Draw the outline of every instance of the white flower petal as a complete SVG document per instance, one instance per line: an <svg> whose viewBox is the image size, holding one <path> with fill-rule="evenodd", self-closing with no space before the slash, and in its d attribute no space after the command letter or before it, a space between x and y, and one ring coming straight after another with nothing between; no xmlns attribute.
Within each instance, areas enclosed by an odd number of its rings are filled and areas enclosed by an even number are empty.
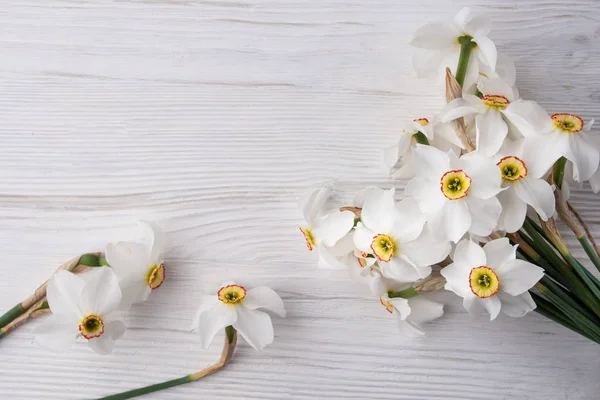
<svg viewBox="0 0 600 400"><path fill-rule="evenodd" d="M472 241L468 239L464 239L458 243L454 251L452 258L455 264L468 266L470 272L470 269L484 265L487 265L487 261L485 252L479 245Z"/></svg>
<svg viewBox="0 0 600 400"><path fill-rule="evenodd" d="M589 180L598 168L600 157L599 151L576 134L568 134L569 142L569 146L568 150L564 155L569 161L573 162L573 179L578 182Z"/></svg>
<svg viewBox="0 0 600 400"><path fill-rule="evenodd" d="M470 264L455 262L441 269L440 273L446 280L445 290L452 291L462 298L467 297L472 294L469 284L469 275L472 268Z"/></svg>
<svg viewBox="0 0 600 400"><path fill-rule="evenodd" d="M311 225L320 214L322 210L324 205L331 194L331 188L327 186L310 191L300 198L299 205L302 210L306 222Z"/></svg>
<svg viewBox="0 0 600 400"><path fill-rule="evenodd" d="M258 308L262 308L275 313L281 317L285 317L286 311L281 297L272 289L263 286L254 288L248 290L244 299L244 306L249 309L253 310Z"/></svg>
<svg viewBox="0 0 600 400"><path fill-rule="evenodd" d="M463 297L463 306L467 311L470 315L475 316L479 314L484 310L484 306L481 299L475 295L469 290L469 294Z"/></svg>
<svg viewBox="0 0 600 400"><path fill-rule="evenodd" d="M416 200L421 211L426 214L437 212L444 208L447 201L440 188L440 184L423 178L416 177L411 179L406 187L404 192L405 196L409 196Z"/></svg>
<svg viewBox="0 0 600 400"><path fill-rule="evenodd" d="M68 315L75 319L83 318L83 314L79 308L78 302L86 282L80 277L70 272L61 270L52 276L47 287L47 297L49 306L53 314Z"/></svg>
<svg viewBox="0 0 600 400"><path fill-rule="evenodd" d="M397 313L397 324L399 332L404 336L413 338L418 337L425 335L425 332L419 328L417 324L414 323L409 320L402 320L400 315Z"/></svg>
<svg viewBox="0 0 600 400"><path fill-rule="evenodd" d="M498 222L499 228L504 230L509 233L517 232L522 226L526 216L527 210L527 205L517 194L514 187L509 187L508 189L498 194L497 197L501 204L502 208L501 214Z"/></svg>
<svg viewBox="0 0 600 400"><path fill-rule="evenodd" d="M596 194L600 192L600 169L596 171L596 172L589 180L590 185L594 193L596 193Z"/></svg>
<svg viewBox="0 0 600 400"><path fill-rule="evenodd" d="M478 83L477 87L483 95L498 95L506 97L510 102L514 101L512 85L501 79L496 79L493 78L489 79L481 79Z"/></svg>
<svg viewBox="0 0 600 400"><path fill-rule="evenodd" d="M516 258L516 254L517 246L512 246L510 243L508 238L498 238L490 241L483 246L483 249L486 255L487 265L488 267L495 270L507 262Z"/></svg>
<svg viewBox="0 0 600 400"><path fill-rule="evenodd" d="M439 115L442 123L446 123L456 119L464 117L470 115L476 114L480 111L468 101L462 98L456 98L446 105Z"/></svg>
<svg viewBox="0 0 600 400"><path fill-rule="evenodd" d="M508 127L501 114L498 110L490 109L486 113L477 115L476 118L476 143L477 151L488 157L492 157L499 151L508 133Z"/></svg>
<svg viewBox="0 0 600 400"><path fill-rule="evenodd" d="M491 22L489 18L485 16L473 14L468 7L464 7L455 17L454 20L457 25L461 27L464 32L469 35L474 37L481 36L486 36L490 32L491 28Z"/></svg>
<svg viewBox="0 0 600 400"><path fill-rule="evenodd" d="M502 312L507 315L511 317L517 318L522 317L537 307L531 296L529 292L525 292L518 296L512 296L505 293L500 292L496 295L500 300L502 304Z"/></svg>
<svg viewBox="0 0 600 400"><path fill-rule="evenodd" d="M120 285L122 292L121 302L119 306L119 310L129 310L133 304L140 303L146 301L152 291L148 284L142 276L137 277L132 277L121 280Z"/></svg>
<svg viewBox="0 0 600 400"><path fill-rule="evenodd" d="M409 306L408 299L402 298L388 298L384 299L388 301L394 306L396 312L400 317L400 319L404 320L408 319L407 318L411 313L411 307Z"/></svg>
<svg viewBox="0 0 600 400"><path fill-rule="evenodd" d="M544 275L544 270L537 266L526 261L518 259L514 259L507 262L496 268L495 271L497 273L500 283L500 291L507 293L513 296L519 295L525 292L535 285Z"/></svg>
<svg viewBox="0 0 600 400"><path fill-rule="evenodd" d="M450 160L448 154L432 146L421 145L417 145L413 152L414 164L417 175L433 181L439 181L444 173L450 170Z"/></svg>
<svg viewBox="0 0 600 400"><path fill-rule="evenodd" d="M464 200L460 199L461 200L454 200L447 202L442 212L443 212L444 221L443 223L446 237L453 242L457 243L472 226L472 219L469 206L467 204ZM485 200L476 200L482 202Z"/></svg>
<svg viewBox="0 0 600 400"><path fill-rule="evenodd" d="M322 244L329 247L333 246L351 230L354 224L354 213L350 211L333 211L322 217L317 218L312 232L318 244Z"/></svg>
<svg viewBox="0 0 600 400"><path fill-rule="evenodd" d="M422 78L434 75L439 70L441 65L451 52L459 53L460 48L457 43L456 46L447 50L435 51L416 49L413 52L412 61L413 67L416 72L418 77Z"/></svg>
<svg viewBox="0 0 600 400"><path fill-rule="evenodd" d="M392 236L402 241L409 241L413 240L419 236L423 230L423 227L425 223L425 217L421 212L417 203L414 198L405 198L396 204L396 212L394 224L390 232ZM392 214L388 218L394 217ZM386 232L378 232L382 234Z"/></svg>
<svg viewBox="0 0 600 400"><path fill-rule="evenodd" d="M477 43L477 54L479 58L482 62L486 64L494 71L496 67L497 57L497 50L495 45L492 40L485 36L478 36L480 37L475 37L471 40Z"/></svg>
<svg viewBox="0 0 600 400"><path fill-rule="evenodd" d="M479 299L480 302L490 315L490 320L493 320L498 316L501 309L501 303L500 299L496 296L491 296L491 297Z"/></svg>
<svg viewBox="0 0 600 400"><path fill-rule="evenodd" d="M526 138L530 138L548 132L554 127L551 119L547 112L535 102L520 99L510 103L508 107L503 112L508 118Z"/></svg>
<svg viewBox="0 0 600 400"><path fill-rule="evenodd" d="M139 221L144 226L147 233L148 243L148 248L151 249L149 257L149 263L155 265L162 263L162 254L164 251L166 244L166 236L164 232L155 222L149 221Z"/></svg>
<svg viewBox="0 0 600 400"><path fill-rule="evenodd" d="M490 158L482 155L479 151L475 151L462 156L458 163L458 168L463 169L472 180L472 183L467 197L475 196L484 199L488 199L494 197L502 190L501 185L502 178L500 170Z"/></svg>
<svg viewBox="0 0 600 400"><path fill-rule="evenodd" d="M132 275L136 276L145 275L150 267L150 250L145 244L134 242L120 242L115 244L109 243L106 248L105 255L107 261L119 279L123 279Z"/></svg>
<svg viewBox="0 0 600 400"><path fill-rule="evenodd" d="M199 328L199 320L200 316L203 312L208 310L216 306L220 301L216 295L203 295L200 300L198 308L194 317L192 323L190 330L194 331Z"/></svg>
<svg viewBox="0 0 600 400"><path fill-rule="evenodd" d="M99 337L87 340L89 346L92 350L98 354L103 355L107 355L111 353L114 348L115 341L110 335L104 334Z"/></svg>
<svg viewBox="0 0 600 400"><path fill-rule="evenodd" d="M407 319L411 322L418 324L429 322L439 318L444 315L443 304L425 298L420 296L409 299L409 305L411 309L411 313Z"/></svg>
<svg viewBox="0 0 600 400"><path fill-rule="evenodd" d="M111 267L98 267L89 272L90 279L86 284L82 292L80 303L81 310L85 314L100 314L109 313L117 309L121 302L122 294L117 277Z"/></svg>
<svg viewBox="0 0 600 400"><path fill-rule="evenodd" d="M466 200L472 220L469 230L470 233L481 236L487 236L495 229L502 211L501 205L497 198L493 197L488 199L478 199L467 196Z"/></svg>
<svg viewBox="0 0 600 400"><path fill-rule="evenodd" d="M546 180L526 177L522 179L514 186L515 192L522 201L532 206L542 219L545 221L555 213L555 199L552 187L545 181Z"/></svg>
<svg viewBox="0 0 600 400"><path fill-rule="evenodd" d="M400 252L410 259L415 264L422 267L433 265L445 259L448 255L451 248L450 243L444 240L436 240L431 234L428 229L425 229L417 239L399 244Z"/></svg>
<svg viewBox="0 0 600 400"><path fill-rule="evenodd" d="M246 309L248 308L242 306L237 309L238 315L238 320L232 325L248 343L256 350L261 350L267 345L272 343L274 339L274 334L272 322L269 315L261 311Z"/></svg>
<svg viewBox="0 0 600 400"><path fill-rule="evenodd" d="M560 133L556 132L530 139L526 139L524 142L523 154L525 163L528 170L528 176L535 178L542 178L559 158L569 151L568 137Z"/></svg>
<svg viewBox="0 0 600 400"><path fill-rule="evenodd" d="M336 256L331 253L331 248L324 246L320 246L317 250L318 257L317 267L318 269L329 270L343 270L347 268L346 263L348 259L348 255L344 256Z"/></svg>
<svg viewBox="0 0 600 400"><path fill-rule="evenodd" d="M441 50L456 45L459 34L451 24L443 22L433 22L425 25L416 30L410 44L411 46L424 49L433 50Z"/></svg>
<svg viewBox="0 0 600 400"><path fill-rule="evenodd" d="M371 245L376 234L370 230L366 229L362 223L359 223L354 231L354 243L357 249L363 252L370 254L372 253Z"/></svg>
<svg viewBox="0 0 600 400"><path fill-rule="evenodd" d="M238 319L238 311L244 307L229 306L219 301L212 307L207 309L200 313L197 319L197 329L200 335L200 341L203 348L207 349L218 331L230 325L234 325Z"/></svg>
<svg viewBox="0 0 600 400"><path fill-rule="evenodd" d="M400 282L414 282L427 276L431 273L431 267L418 267L411 263L409 260L402 256L398 257L394 256L389 262L380 262L379 264L381 272L384 277L394 279Z"/></svg>
<svg viewBox="0 0 600 400"><path fill-rule="evenodd" d="M59 352L63 352L71 348L79 334L77 322L74 320L57 315L51 315L34 329L35 340L40 346L48 350Z"/></svg>
<svg viewBox="0 0 600 400"><path fill-rule="evenodd" d="M378 189L380 190L371 190L366 194L364 203L361 214L361 220L365 227L377 234L389 232L393 224L396 211L394 199L395 193L395 189L385 190Z"/></svg>

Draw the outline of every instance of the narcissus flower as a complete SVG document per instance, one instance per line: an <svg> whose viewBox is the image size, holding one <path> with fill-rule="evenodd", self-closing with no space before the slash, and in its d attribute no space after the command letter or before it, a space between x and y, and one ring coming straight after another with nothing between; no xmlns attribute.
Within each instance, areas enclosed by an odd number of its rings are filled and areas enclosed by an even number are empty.
<svg viewBox="0 0 600 400"><path fill-rule="evenodd" d="M418 145L414 152L417 176L408 183L405 194L414 198L427 221L430 231L438 237L457 242L468 232L476 235L487 236L494 230L501 212L501 204L495 196L502 190L500 171L491 160L476 153L470 153L459 158L452 152L445 153L431 146Z"/></svg>
<svg viewBox="0 0 600 400"><path fill-rule="evenodd" d="M379 301L388 313L392 315L396 318L398 329L407 336L420 336L426 334L422 329L422 324L440 318L443 314L443 304L435 302L420 296L408 299L396 297L391 299L388 294L384 293L380 297Z"/></svg>
<svg viewBox="0 0 600 400"><path fill-rule="evenodd" d="M502 176L502 187L507 189L499 193L497 197L502 205L502 213L497 227L510 233L515 232L521 228L525 219L528 205L532 206L541 218L545 221L555 213L555 200L553 189L547 181L542 179L542 175L534 175L528 168L531 152L524 152L523 140L513 142L506 142L500 153L496 158L498 167Z"/></svg>
<svg viewBox="0 0 600 400"><path fill-rule="evenodd" d="M582 118L576 115L567 113L558 113L551 116L541 107L533 101L518 100L510 104L506 109L504 113L515 126L519 129L526 139L526 152L530 155L529 170L533 173L540 176L546 173L553 164L562 156L573 163L573 179L578 182L589 180L598 169L600 158L600 137L596 134L589 131L593 122L585 124Z"/></svg>
<svg viewBox="0 0 600 400"><path fill-rule="evenodd" d="M414 175L414 171L412 151L418 143L424 144L428 143L444 150L462 147L462 145L449 124L443 124L436 118L429 119L422 117L414 120L407 124L400 134L398 142L394 145L384 149L382 163L384 169L390 173L390 176L396 179L411 179Z"/></svg>
<svg viewBox="0 0 600 400"><path fill-rule="evenodd" d="M346 257L353 249L351 236L347 236L354 226L355 214L350 211L333 211L323 215L323 207L331 193L330 187L322 187L311 192L301 200L301 205L307 225L300 228L306 242L307 247L309 251L316 249L319 254L319 261L318 266L322 268L343 269L344 265L341 258Z"/></svg>
<svg viewBox="0 0 600 400"><path fill-rule="evenodd" d="M505 110L511 102L515 101L515 93L512 87L507 83L499 79L482 79L478 84L478 89L484 95L480 98L473 95L464 95L463 98L457 98L446 105L440 116L443 122L448 122L455 119L475 114L476 130L476 147L479 152L486 156L490 157L496 154L502 145L508 133L508 126L503 114Z"/></svg>
<svg viewBox="0 0 600 400"><path fill-rule="evenodd" d="M423 229L425 220L415 201L409 198L395 204L394 199L394 189L387 190L373 189L366 194L361 215L361 221L355 229L354 242L359 251L375 256L382 274L386 277L392 278L403 282L413 282L427 276L431 273L431 265L441 261L446 257L450 249L449 244L445 241L435 240L427 229Z"/></svg>
<svg viewBox="0 0 600 400"><path fill-rule="evenodd" d="M215 295L203 296L191 328L199 332L202 346L207 349L217 332L228 326L232 325L252 347L258 350L273 342L274 336L272 321L268 314L257 309L262 308L285 318L286 311L282 300L276 292L267 287L259 287L248 289L235 283L224 283Z"/></svg>
<svg viewBox="0 0 600 400"><path fill-rule="evenodd" d="M441 273L447 280L445 288L452 291L463 298L463 305L469 313L476 313L484 309L490 314L490 320L495 319L501 310L506 314L513 317L520 317L535 309L535 304L528 291L532 287L543 277L544 273L543 269L526 261L516 259L516 252L517 246L511 246L507 238L493 240L481 247L470 240L466 239L458 243L454 253L453 263L442 269Z"/></svg>
<svg viewBox="0 0 600 400"><path fill-rule="evenodd" d="M42 347L55 351L64 351L68 349L76 342L77 338L82 338L86 340L90 348L99 354L108 354L112 352L115 340L119 339L125 332L125 326L122 321L118 320L115 313L121 301L121 290L116 276L110 267L98 267L87 273L86 279L63 270L59 271L50 279L47 289L47 296L49 307L52 313L35 331L36 335L35 340Z"/></svg>
<svg viewBox="0 0 600 400"><path fill-rule="evenodd" d="M413 64L419 76L427 76L439 69L440 64L444 67L451 67L455 71L461 48L461 42L473 43L477 46L472 50L475 56L470 58L463 87L469 87L476 81L479 71L479 63L485 64L495 71L497 56L497 51L495 45L488 37L491 26L489 19L485 17L473 15L469 8L463 8L455 17L452 22L442 22L430 23L418 29L410 43L414 47L428 51L426 52L417 51L413 56Z"/></svg>
<svg viewBox="0 0 600 400"><path fill-rule="evenodd" d="M144 243L132 242L120 242L115 244L109 243L105 252L107 261L114 271L118 278L123 292L122 309L128 309L132 304L145 301L153 290L158 289L164 282L166 275L165 267L162 256L165 245L165 235L159 226L152 222L142 221L141 223L145 231Z"/></svg>

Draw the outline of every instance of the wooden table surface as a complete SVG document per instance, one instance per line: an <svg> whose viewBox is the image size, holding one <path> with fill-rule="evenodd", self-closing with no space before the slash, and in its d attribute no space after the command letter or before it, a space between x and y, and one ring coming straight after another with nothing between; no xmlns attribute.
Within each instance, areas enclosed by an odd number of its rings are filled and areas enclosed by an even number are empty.
<svg viewBox="0 0 600 400"><path fill-rule="evenodd" d="M168 232L167 281L148 303L134 307L127 320L129 329L111 356L96 356L82 342L64 355L40 350L33 340L34 321L0 341L0 399L88 399L189 374L218 359L221 338L206 352L188 329L200 295L230 277L245 283L270 285L283 296L289 317L274 320L276 341L259 354L243 342L227 369L208 379L147 397L157 399L570 399L598 399L600 388L600 348L534 313L517 320L502 316L493 322L468 316L457 299L447 294L446 316L430 325L425 338L412 341L398 335L395 324L365 288L350 280L345 271L317 271L315 255L307 252L297 227L303 221L295 200L307 189L323 183L332 184L338 201L347 201L364 185L403 186L388 180L379 168L379 149L393 143L403 121L437 112L443 104L442 87L435 79L417 80L411 67L411 32L426 22L449 18L465 4L492 17L494 26L491 36L501 51L515 58L522 97L538 101L551 112L576 112L587 119L600 116L600 2L593 0L466 1L420 0L269 0L143 1L1 0L0 5L0 251L1 258L0 305L2 312L24 298L64 260L119 239L139 219L155 220ZM600 234L599 199L586 188L575 192L574 199L596 234Z"/></svg>

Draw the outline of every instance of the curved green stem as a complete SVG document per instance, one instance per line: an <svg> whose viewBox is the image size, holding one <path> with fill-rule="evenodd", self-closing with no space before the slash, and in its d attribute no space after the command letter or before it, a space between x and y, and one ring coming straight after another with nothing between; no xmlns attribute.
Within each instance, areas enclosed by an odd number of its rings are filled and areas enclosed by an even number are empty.
<svg viewBox="0 0 600 400"><path fill-rule="evenodd" d="M465 35L458 38L458 42L460 43L461 47L460 55L457 67L455 76L458 83L463 87L464 81L468 67L470 57L472 50L476 47L476 43L472 41L472 36Z"/></svg>
<svg viewBox="0 0 600 400"><path fill-rule="evenodd" d="M395 292L388 293L389 298L404 298L406 299L414 297L419 295L419 293L415 287L412 287L407 289Z"/></svg>
<svg viewBox="0 0 600 400"><path fill-rule="evenodd" d="M215 373L228 364L231 359L237 343L237 331L231 326L227 326L225 329L226 336L221 357L217 363L201 371L179 378L170 380L156 384L100 398L96 400L122 400L129 399L166 389L172 387L196 381Z"/></svg>

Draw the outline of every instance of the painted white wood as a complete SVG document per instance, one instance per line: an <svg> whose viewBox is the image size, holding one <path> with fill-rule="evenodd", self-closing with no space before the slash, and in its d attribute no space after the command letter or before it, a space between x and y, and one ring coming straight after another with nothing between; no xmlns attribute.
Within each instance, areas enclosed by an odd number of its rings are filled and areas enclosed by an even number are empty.
<svg viewBox="0 0 600 400"><path fill-rule="evenodd" d="M443 101L436 80L416 80L407 43L412 32L425 22L449 17L467 3L495 19L492 36L500 50L516 59L521 94L554 111L576 112L587 118L600 117L600 4L595 0L560 1L324 0L82 1L4 0L0 2L0 246L1 259L0 309L4 311L26 296L62 262L82 252L96 249L142 217L158 221L169 233L167 281L146 304L135 307L127 322L130 328L112 356L98 357L80 343L70 353L57 355L40 350L33 341L33 322L0 341L0 399L71 399L92 398L180 376L202 368L218 358L220 339L205 353L194 334L187 332L199 295L230 276L249 284L269 284L281 293L289 311L287 319L275 319L276 342L260 354L241 343L230 367L206 380L147 397L157 399L280 398L397 399L598 399L600 356L598 347L535 314L516 321L503 316L494 322L468 316L450 294L445 316L429 326L427 337L412 342L398 335L394 323L364 288L350 281L345 272L316 271L314 255L307 252L297 227L301 220L295 200L307 187L331 182L340 201L346 201L365 184L392 185L379 170L378 150L393 142L402 121L437 112ZM586 189L575 192L575 202L600 234L598 199Z"/></svg>

